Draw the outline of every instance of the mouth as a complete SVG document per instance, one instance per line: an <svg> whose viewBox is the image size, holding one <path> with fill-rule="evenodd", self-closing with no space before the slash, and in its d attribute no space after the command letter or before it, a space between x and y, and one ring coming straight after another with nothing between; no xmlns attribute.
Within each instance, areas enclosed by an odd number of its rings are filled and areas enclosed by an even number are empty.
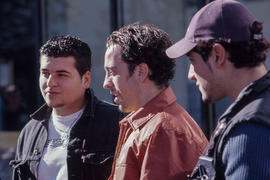
<svg viewBox="0 0 270 180"><path fill-rule="evenodd" d="M119 103L119 98L120 97L116 96L114 98L114 103L118 105L119 105L120 101Z"/></svg>
<svg viewBox="0 0 270 180"><path fill-rule="evenodd" d="M114 103L118 105L120 104L120 95L118 93L114 93L112 94L114 97Z"/></svg>
<svg viewBox="0 0 270 180"><path fill-rule="evenodd" d="M111 89L110 92L111 95L115 97L114 98L113 100L115 104L119 105L120 103L120 93L117 91L113 89Z"/></svg>
<svg viewBox="0 0 270 180"><path fill-rule="evenodd" d="M59 92L53 91L48 91L44 93L49 96L53 96L59 94Z"/></svg>
<svg viewBox="0 0 270 180"><path fill-rule="evenodd" d="M120 94L118 92L113 90L113 92L111 89L110 94L114 96L118 96Z"/></svg>
<svg viewBox="0 0 270 180"><path fill-rule="evenodd" d="M59 92L53 91L49 91L46 93L53 94L57 94Z"/></svg>

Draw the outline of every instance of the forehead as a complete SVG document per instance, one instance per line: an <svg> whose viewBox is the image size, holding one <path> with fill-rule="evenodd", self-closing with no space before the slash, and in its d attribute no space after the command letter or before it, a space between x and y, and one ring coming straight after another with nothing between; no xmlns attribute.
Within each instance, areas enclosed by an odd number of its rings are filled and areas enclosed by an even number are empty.
<svg viewBox="0 0 270 180"><path fill-rule="evenodd" d="M185 55L189 58L190 58L195 56L196 52L192 50Z"/></svg>
<svg viewBox="0 0 270 180"><path fill-rule="evenodd" d="M186 55L191 62L196 61L194 60L199 61L203 61L202 56L197 52L193 50L188 53Z"/></svg>
<svg viewBox="0 0 270 180"><path fill-rule="evenodd" d="M126 64L122 59L122 48L118 45L112 45L108 47L106 51L105 56L104 67L110 68L111 67L117 66L122 64Z"/></svg>
<svg viewBox="0 0 270 180"><path fill-rule="evenodd" d="M44 56L44 55L40 57L40 68L53 69L66 69L75 68L75 61L74 57L70 56L66 57L52 57Z"/></svg>

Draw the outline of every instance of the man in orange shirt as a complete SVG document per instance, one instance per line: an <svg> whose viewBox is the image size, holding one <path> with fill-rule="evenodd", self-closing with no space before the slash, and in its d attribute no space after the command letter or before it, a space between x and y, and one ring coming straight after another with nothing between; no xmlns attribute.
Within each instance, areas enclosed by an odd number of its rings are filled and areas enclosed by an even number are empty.
<svg viewBox="0 0 270 180"><path fill-rule="evenodd" d="M106 72L103 88L109 89L111 94L115 96L114 101L122 112L129 113L120 123L120 133L111 175L109 179L120 180L173 180L186 179L188 173L190 173L194 167L200 154L202 153L208 142L200 128L187 112L176 102L176 98L168 82L174 75L175 62L166 56L165 51L171 44L168 34L152 25L143 25L136 23L124 27L117 31L114 31L107 40L107 49L105 56L104 68Z"/></svg>

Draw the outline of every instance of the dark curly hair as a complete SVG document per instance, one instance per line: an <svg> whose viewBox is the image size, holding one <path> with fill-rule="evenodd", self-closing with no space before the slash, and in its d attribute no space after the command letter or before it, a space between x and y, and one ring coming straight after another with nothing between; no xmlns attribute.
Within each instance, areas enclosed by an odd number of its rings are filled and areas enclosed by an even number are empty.
<svg viewBox="0 0 270 180"><path fill-rule="evenodd" d="M236 42L231 42L220 40L214 40L204 41L198 42L198 44L193 50L201 55L204 61L207 61L212 49L212 47L214 43L218 43L222 45L229 53L229 57L228 59L233 63L236 68L247 67L254 67L265 61L267 56L267 51L268 51L270 47L270 43L264 37L257 39L252 37L255 35L259 35L262 36L262 32L263 26L261 22L259 22L255 21L252 26L250 30L251 30L251 36L252 36L250 41Z"/></svg>
<svg viewBox="0 0 270 180"><path fill-rule="evenodd" d="M117 31L112 32L112 33L107 39L107 48L112 45L119 45L122 50L122 58L128 65L130 76L133 74L135 66L141 63L146 63L151 71L149 79L155 82L155 84L161 88L169 86L168 82L173 78L175 71L175 61L166 56L165 51L172 44L168 34L167 33L151 24L147 24L143 25L138 23L134 23L123 27Z"/></svg>
<svg viewBox="0 0 270 180"><path fill-rule="evenodd" d="M40 49L40 56L55 57L53 58L62 57L66 57L70 56L74 57L75 61L75 66L81 77L86 72L91 70L91 52L90 48L87 43L83 42L78 38L70 35L63 35L59 36L56 36L47 41Z"/></svg>

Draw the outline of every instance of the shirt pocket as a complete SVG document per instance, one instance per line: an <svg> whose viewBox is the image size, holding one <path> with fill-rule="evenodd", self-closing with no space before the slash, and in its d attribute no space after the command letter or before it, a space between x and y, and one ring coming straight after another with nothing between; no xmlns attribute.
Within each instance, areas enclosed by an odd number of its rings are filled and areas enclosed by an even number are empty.
<svg viewBox="0 0 270 180"><path fill-rule="evenodd" d="M82 155L84 173L86 176L86 177L94 179L107 179L109 176L111 172L112 165L114 154L115 153L103 152L96 152L94 153L89 153L83 156Z"/></svg>
<svg viewBox="0 0 270 180"><path fill-rule="evenodd" d="M105 164L109 161L113 159L114 155L113 153L89 153L86 155L82 156L83 163L91 165L100 165Z"/></svg>

